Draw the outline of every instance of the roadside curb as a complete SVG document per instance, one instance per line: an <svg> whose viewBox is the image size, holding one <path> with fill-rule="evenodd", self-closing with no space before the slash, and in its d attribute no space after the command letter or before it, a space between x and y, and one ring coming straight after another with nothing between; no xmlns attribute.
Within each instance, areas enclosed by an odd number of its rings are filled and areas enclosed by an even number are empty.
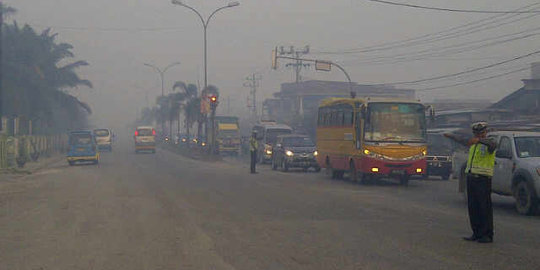
<svg viewBox="0 0 540 270"><path fill-rule="evenodd" d="M161 145L159 145L160 148L168 151L175 154L180 155L184 157L189 158L194 160L212 162L216 162L223 161L223 158L220 156L214 156L199 154L200 153L194 154L196 153L190 154L186 154L181 151L173 146Z"/></svg>
<svg viewBox="0 0 540 270"><path fill-rule="evenodd" d="M0 171L0 174L5 175L10 175L14 176L19 175L29 175L35 173L35 172L50 166L51 165L60 161L65 157L61 154L57 154L50 157L46 158L41 161L28 163L28 165L23 168L12 168L4 169Z"/></svg>

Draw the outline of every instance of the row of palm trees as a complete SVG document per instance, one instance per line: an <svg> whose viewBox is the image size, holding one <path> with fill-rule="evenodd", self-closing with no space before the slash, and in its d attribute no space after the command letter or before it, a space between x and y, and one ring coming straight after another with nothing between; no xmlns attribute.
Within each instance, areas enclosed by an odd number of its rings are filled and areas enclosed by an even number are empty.
<svg viewBox="0 0 540 270"><path fill-rule="evenodd" d="M19 26L17 22L2 24L1 33L1 69L2 73L1 88L1 115L11 117L21 117L25 119L34 120L34 132L59 132L69 129L83 127L87 124L87 116L92 112L89 106L68 93L68 89L81 86L92 87L91 82L80 78L76 72L78 68L89 65L86 61L67 62L67 59L75 57L72 52L73 46L67 43L60 43L56 41L57 35L48 29L38 33L29 25ZM1 4L0 8L4 16L8 11L13 12L15 10Z"/></svg>
<svg viewBox="0 0 540 270"><path fill-rule="evenodd" d="M197 136L201 137L203 133L203 126L206 122L206 115L201 112L201 106L202 100L210 95L219 96L219 90L216 86L210 85L199 93L198 88L194 83L187 84L181 80L174 83L171 93L165 96L161 96L157 98L155 107L149 108L143 108L139 122L147 124L154 122L160 122L164 121L168 122L168 135L172 138L174 122L176 122L177 133L181 131L182 119L188 137L191 133L191 129L195 123L197 127Z"/></svg>

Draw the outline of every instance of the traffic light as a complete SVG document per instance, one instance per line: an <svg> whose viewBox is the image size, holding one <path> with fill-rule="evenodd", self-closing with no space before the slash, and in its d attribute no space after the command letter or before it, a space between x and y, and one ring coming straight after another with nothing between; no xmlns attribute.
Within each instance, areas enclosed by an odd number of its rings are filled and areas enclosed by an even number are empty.
<svg viewBox="0 0 540 270"><path fill-rule="evenodd" d="M211 110L215 111L216 108L218 103L218 97L215 95L211 95L210 97L209 95L210 106Z"/></svg>

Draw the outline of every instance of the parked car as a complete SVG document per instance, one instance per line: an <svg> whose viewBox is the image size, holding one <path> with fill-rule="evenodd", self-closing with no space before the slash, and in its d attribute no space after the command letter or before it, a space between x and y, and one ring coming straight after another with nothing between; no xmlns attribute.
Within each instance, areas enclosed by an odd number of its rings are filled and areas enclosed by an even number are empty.
<svg viewBox="0 0 540 270"><path fill-rule="evenodd" d="M318 173L321 169L316 160L316 156L318 155L315 144L308 136L291 134L292 135L281 135L277 137L271 161L272 163L272 169L276 170L279 167L283 171L287 171L291 168L302 168L305 172L310 168L314 168Z"/></svg>
<svg viewBox="0 0 540 270"><path fill-rule="evenodd" d="M492 181L492 192L497 194L515 197L515 209L521 214L530 215L535 213L538 209L539 205L540 185L540 132L500 131L489 133L488 136L494 139L498 142L498 148L496 154L496 159ZM459 185L459 191L466 192L466 176L465 172L466 164L466 160L461 161L461 171Z"/></svg>
<svg viewBox="0 0 540 270"><path fill-rule="evenodd" d="M91 162L95 164L99 163L99 154L96 141L93 135L92 131L86 130L79 131L70 132L69 136L67 158L68 164L71 166L78 162Z"/></svg>
<svg viewBox="0 0 540 270"><path fill-rule="evenodd" d="M113 135L111 131L108 129L104 128L102 129L95 129L94 128L93 133L96 139L97 145L99 150L101 150L105 149L109 151L112 151L112 141Z"/></svg>

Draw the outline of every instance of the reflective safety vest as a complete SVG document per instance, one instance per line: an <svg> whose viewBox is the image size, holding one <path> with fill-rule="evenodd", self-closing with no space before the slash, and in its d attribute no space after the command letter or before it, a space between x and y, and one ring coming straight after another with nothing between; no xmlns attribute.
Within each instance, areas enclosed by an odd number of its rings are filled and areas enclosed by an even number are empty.
<svg viewBox="0 0 540 270"><path fill-rule="evenodd" d="M257 151L258 147L258 143L256 139L252 137L250 139L250 151Z"/></svg>
<svg viewBox="0 0 540 270"><path fill-rule="evenodd" d="M495 151L490 153L487 146L483 144L478 143L471 146L470 145L468 161L467 162L466 173L491 177L493 174L495 162Z"/></svg>

